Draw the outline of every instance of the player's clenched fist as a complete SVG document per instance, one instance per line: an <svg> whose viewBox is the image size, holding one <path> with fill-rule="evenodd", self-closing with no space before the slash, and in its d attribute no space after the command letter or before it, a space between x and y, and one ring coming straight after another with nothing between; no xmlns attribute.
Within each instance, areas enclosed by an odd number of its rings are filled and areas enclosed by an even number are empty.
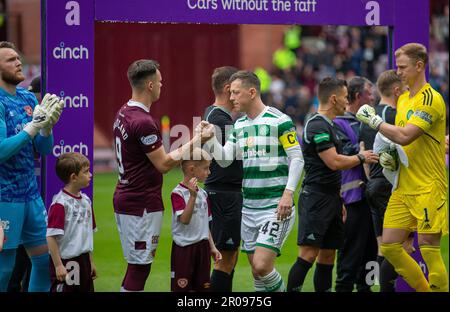
<svg viewBox="0 0 450 312"><path fill-rule="evenodd" d="M201 140L203 144L205 142L207 141L213 137L215 133L215 130L214 125L206 121L201 121L199 125L198 124L194 131L195 135L197 135L201 136Z"/></svg>
<svg viewBox="0 0 450 312"><path fill-rule="evenodd" d="M202 120L196 127L194 130L194 134L198 134L200 135L203 129L204 128L210 124L209 122Z"/></svg>
<svg viewBox="0 0 450 312"><path fill-rule="evenodd" d="M356 114L357 119L366 124L372 128L376 130L378 130L378 129L382 122L383 124L383 120L380 116L376 115L375 109L366 103L365 105L361 106L357 113Z"/></svg>
<svg viewBox="0 0 450 312"><path fill-rule="evenodd" d="M205 139L205 141L206 141L213 137L215 133L215 128L213 124L209 124L209 125L203 128L202 133L202 140Z"/></svg>

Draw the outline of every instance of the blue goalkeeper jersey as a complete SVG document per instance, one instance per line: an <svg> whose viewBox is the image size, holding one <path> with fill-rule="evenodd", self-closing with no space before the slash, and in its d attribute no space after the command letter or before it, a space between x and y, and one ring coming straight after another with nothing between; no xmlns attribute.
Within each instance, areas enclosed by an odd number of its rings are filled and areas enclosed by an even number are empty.
<svg viewBox="0 0 450 312"><path fill-rule="evenodd" d="M22 131L25 125L31 121L33 110L37 103L36 97L31 92L17 86L16 91L16 95L11 95L2 88L0 88L0 147L0 180L0 202L27 202L36 199L40 196L35 174L34 171L34 160L35 150L33 144L40 143L44 140L51 141L45 143L48 152L48 144L53 144L53 138L48 139L41 137L38 140L39 134L33 141L26 132ZM17 146L22 146L16 152ZM7 140L10 144L6 144Z"/></svg>

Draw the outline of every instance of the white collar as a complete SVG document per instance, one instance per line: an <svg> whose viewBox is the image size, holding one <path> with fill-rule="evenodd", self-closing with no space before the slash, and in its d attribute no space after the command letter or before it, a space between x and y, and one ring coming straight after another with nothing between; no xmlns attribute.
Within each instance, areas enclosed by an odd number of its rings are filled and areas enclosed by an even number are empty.
<svg viewBox="0 0 450 312"><path fill-rule="evenodd" d="M133 107L138 107L142 109L148 113L150 112L150 109L143 104L139 102L131 100L129 100L127 104L128 106Z"/></svg>

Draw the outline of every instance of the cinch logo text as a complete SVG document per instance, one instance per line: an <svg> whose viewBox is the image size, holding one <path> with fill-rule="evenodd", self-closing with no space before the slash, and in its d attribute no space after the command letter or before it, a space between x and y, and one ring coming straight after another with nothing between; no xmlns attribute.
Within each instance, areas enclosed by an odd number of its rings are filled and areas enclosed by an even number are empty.
<svg viewBox="0 0 450 312"><path fill-rule="evenodd" d="M59 95L64 101L64 107L67 108L88 108L89 106L89 101L88 97L82 94L74 96L65 96L65 92L61 91Z"/></svg>
<svg viewBox="0 0 450 312"><path fill-rule="evenodd" d="M59 143L59 145L55 145L53 148L53 154L55 157L59 157L61 155L65 153L72 152L77 152L87 156L89 155L89 147L81 142L78 144L70 145L66 145L63 139Z"/></svg>
<svg viewBox="0 0 450 312"><path fill-rule="evenodd" d="M61 42L59 46L54 48L53 51L53 57L56 59L88 59L89 57L89 50L81 44L79 47L66 47L64 42Z"/></svg>

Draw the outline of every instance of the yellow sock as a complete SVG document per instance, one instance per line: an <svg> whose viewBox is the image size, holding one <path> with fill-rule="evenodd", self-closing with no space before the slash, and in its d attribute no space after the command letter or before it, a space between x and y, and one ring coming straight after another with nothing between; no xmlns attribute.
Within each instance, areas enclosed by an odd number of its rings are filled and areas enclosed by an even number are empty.
<svg viewBox="0 0 450 312"><path fill-rule="evenodd" d="M397 273L403 277L408 284L418 292L430 292L431 290L429 285L420 267L416 261L409 255L405 251L401 243L394 243L392 244L381 244L381 252L385 257L394 267Z"/></svg>
<svg viewBox="0 0 450 312"><path fill-rule="evenodd" d="M429 273L428 278L431 290L438 292L449 292L448 282L448 278L446 268L441 255L441 251L439 246L425 245L421 245L420 250L423 258L428 268Z"/></svg>

